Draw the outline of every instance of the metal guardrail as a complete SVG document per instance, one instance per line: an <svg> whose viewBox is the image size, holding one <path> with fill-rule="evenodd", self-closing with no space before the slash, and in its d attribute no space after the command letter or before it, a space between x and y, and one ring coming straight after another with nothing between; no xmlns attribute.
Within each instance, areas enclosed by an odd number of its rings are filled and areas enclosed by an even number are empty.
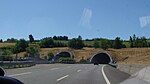
<svg viewBox="0 0 150 84"><path fill-rule="evenodd" d="M9 61L1 61L0 64L1 67L13 68L20 67L28 67L36 65L36 63L31 61L11 61L13 62Z"/></svg>

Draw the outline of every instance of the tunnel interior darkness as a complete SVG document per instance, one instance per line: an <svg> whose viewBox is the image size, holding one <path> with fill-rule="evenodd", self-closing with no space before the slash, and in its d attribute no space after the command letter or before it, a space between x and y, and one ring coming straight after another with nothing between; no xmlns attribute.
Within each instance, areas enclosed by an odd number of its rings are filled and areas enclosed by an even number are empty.
<svg viewBox="0 0 150 84"><path fill-rule="evenodd" d="M105 64L109 64L111 60L111 58L109 57L110 56L105 53L99 53L95 55L94 56L91 60L92 63Z"/></svg>
<svg viewBox="0 0 150 84"><path fill-rule="evenodd" d="M63 57L71 57L70 53L68 52L61 52L56 56Z"/></svg>
<svg viewBox="0 0 150 84"><path fill-rule="evenodd" d="M65 58L71 58L71 54L68 52L61 52L55 56L54 59L55 61L60 60L58 59L62 57Z"/></svg>

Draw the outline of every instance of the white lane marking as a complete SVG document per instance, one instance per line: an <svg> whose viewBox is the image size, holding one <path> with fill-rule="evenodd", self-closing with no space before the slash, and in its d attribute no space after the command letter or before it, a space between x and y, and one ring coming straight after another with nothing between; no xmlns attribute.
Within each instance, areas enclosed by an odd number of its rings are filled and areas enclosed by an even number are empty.
<svg viewBox="0 0 150 84"><path fill-rule="evenodd" d="M58 79L56 80L59 81L63 79L68 77L70 75L66 75Z"/></svg>
<svg viewBox="0 0 150 84"><path fill-rule="evenodd" d="M83 71L80 69L78 70L76 71L78 72Z"/></svg>
<svg viewBox="0 0 150 84"><path fill-rule="evenodd" d="M10 77L18 76L23 75L31 74L33 72L25 72L27 73L22 73L18 74L8 75Z"/></svg>
<svg viewBox="0 0 150 84"><path fill-rule="evenodd" d="M51 68L53 69L49 69L52 70L56 70L60 68Z"/></svg>
<svg viewBox="0 0 150 84"><path fill-rule="evenodd" d="M107 84L111 84L104 72L104 69L105 65L103 65L102 68L102 73L105 80Z"/></svg>

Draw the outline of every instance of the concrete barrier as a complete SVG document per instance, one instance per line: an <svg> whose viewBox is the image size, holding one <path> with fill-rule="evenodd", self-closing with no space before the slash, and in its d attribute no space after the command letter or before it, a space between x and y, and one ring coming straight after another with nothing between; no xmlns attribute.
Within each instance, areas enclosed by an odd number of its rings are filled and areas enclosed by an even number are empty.
<svg viewBox="0 0 150 84"><path fill-rule="evenodd" d="M146 67L149 67L150 65L150 64L118 64L117 68L121 71L125 72L131 75L137 72Z"/></svg>
<svg viewBox="0 0 150 84"><path fill-rule="evenodd" d="M149 84L150 82L150 63L149 65L139 64L118 64L118 69L127 73L131 75L131 77L126 80L122 83L120 84L127 84L132 83L137 84L138 83L142 84L144 83L139 83L143 80L147 82L143 84Z"/></svg>
<svg viewBox="0 0 150 84"><path fill-rule="evenodd" d="M28 67L36 65L35 62L29 61L20 61L12 62L6 61L2 61L1 63L0 61L0 66L3 67L11 68L22 67Z"/></svg>

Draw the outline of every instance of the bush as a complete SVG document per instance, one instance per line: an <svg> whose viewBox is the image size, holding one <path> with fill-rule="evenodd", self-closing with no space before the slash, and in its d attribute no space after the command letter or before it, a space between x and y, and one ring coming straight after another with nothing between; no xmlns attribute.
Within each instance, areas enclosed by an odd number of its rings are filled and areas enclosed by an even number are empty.
<svg viewBox="0 0 150 84"><path fill-rule="evenodd" d="M17 41L16 45L13 49L13 53L17 53L25 51L26 49L29 45L27 41L23 39L20 39L20 41Z"/></svg>
<svg viewBox="0 0 150 84"><path fill-rule="evenodd" d="M83 59L82 59L78 62L83 63L87 63L87 61Z"/></svg>
<svg viewBox="0 0 150 84"><path fill-rule="evenodd" d="M59 61L61 63L65 63L70 64L75 63L75 60L72 58L60 58Z"/></svg>
<svg viewBox="0 0 150 84"><path fill-rule="evenodd" d="M49 52L48 55L48 60L52 60L54 56L55 55L51 52Z"/></svg>
<svg viewBox="0 0 150 84"><path fill-rule="evenodd" d="M28 46L30 47L26 48L26 50L30 57L35 57L39 55L39 53L40 47L37 45L31 45L33 46Z"/></svg>
<svg viewBox="0 0 150 84"><path fill-rule="evenodd" d="M114 48L117 49L121 49L122 47L122 40L121 42L120 37L116 37L115 41L114 42Z"/></svg>
<svg viewBox="0 0 150 84"><path fill-rule="evenodd" d="M96 40L94 40L94 44L93 45L95 49L100 47L100 45L98 41Z"/></svg>
<svg viewBox="0 0 150 84"><path fill-rule="evenodd" d="M12 61L13 58L11 57L13 56L1 55L0 58L1 61Z"/></svg>
<svg viewBox="0 0 150 84"><path fill-rule="evenodd" d="M58 41L56 42L54 42L54 47L67 47L67 44L63 43L65 42Z"/></svg>
<svg viewBox="0 0 150 84"><path fill-rule="evenodd" d="M107 39L103 39L102 41L101 39L101 48L105 50L109 48L109 43Z"/></svg>

